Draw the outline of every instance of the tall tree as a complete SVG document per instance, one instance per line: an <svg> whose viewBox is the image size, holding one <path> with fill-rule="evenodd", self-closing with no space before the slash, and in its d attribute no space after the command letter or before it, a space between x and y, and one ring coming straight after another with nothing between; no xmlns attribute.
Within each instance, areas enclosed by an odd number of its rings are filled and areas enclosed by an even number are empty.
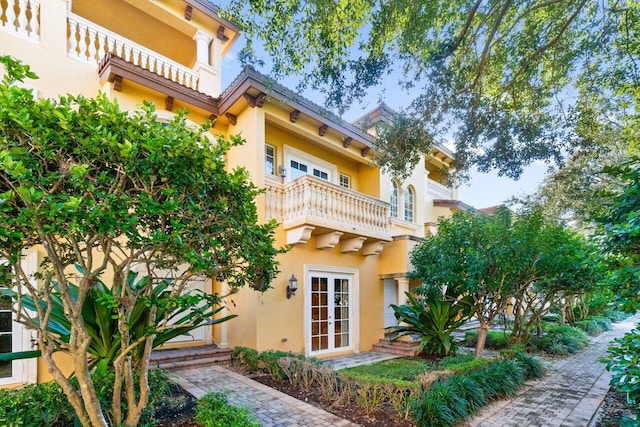
<svg viewBox="0 0 640 427"><path fill-rule="evenodd" d="M637 113L638 99L632 95L638 84L640 8L636 0L608 0L600 2L581 0L524 1L498 0L462 0L417 2L412 0L304 0L230 0L225 10L229 16L239 22L247 37L247 43L240 56L245 63L258 66L269 64L273 77L296 74L303 76L302 85L325 91L328 107L339 111L367 95L367 89L380 84L389 73L399 73L399 82L411 95L413 102L377 139L381 165L400 175L406 175L422 153L427 153L433 143L452 138L456 149L455 167L461 172L474 163L483 171L495 168L502 175L518 177L524 165L536 160L561 159L575 134L572 111L568 108L575 99L588 99L594 87L608 99L608 107L624 105ZM261 46L269 60L263 61L256 46Z"/></svg>
<svg viewBox="0 0 640 427"><path fill-rule="evenodd" d="M260 291L266 290L277 271L273 223L259 225L254 199L259 193L243 168L226 171L225 154L232 145L243 143L235 136L229 142L221 135L211 141L207 136L208 126L190 130L182 113L166 124L157 123L153 105L146 103L136 112L123 111L103 94L94 99L77 96L35 100L31 92L14 83L35 76L28 67L8 57L0 57L7 72L0 85L0 257L8 259L10 268L1 269L0 287L17 290L14 307L17 320L38 331L38 343L48 368L74 408L82 425L104 426L108 424L90 376L87 349L93 339L84 324L82 309L95 284L102 279L111 290L111 298L101 303L116 311L121 351L114 362L113 425L135 426L147 403L149 358L157 330L171 327L166 317L158 317L180 303L187 307L218 302L218 294L193 294L184 299L180 297L191 274L198 274L227 282L232 292L245 285ZM38 245L46 255L36 275L28 276L20 263L23 250ZM70 332L65 338L47 328L57 307L54 298L62 303ZM174 273L170 299L156 299L153 284L168 272ZM145 333L132 333L130 321L141 300L148 309ZM76 388L64 374L60 363L70 364L80 387ZM36 302L37 323L22 302L25 296ZM142 269L152 280L129 281L130 272ZM121 414L122 389L126 397L127 413ZM53 358L55 351L68 355L67 359ZM84 275L77 277L74 266L80 267ZM139 381L134 380L134 369L140 369ZM143 354L136 367L135 354Z"/></svg>

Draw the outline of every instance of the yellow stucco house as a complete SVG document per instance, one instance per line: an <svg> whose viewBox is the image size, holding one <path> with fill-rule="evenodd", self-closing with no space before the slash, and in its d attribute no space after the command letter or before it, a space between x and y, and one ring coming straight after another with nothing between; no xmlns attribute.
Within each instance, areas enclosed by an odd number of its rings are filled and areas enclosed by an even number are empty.
<svg viewBox="0 0 640 427"><path fill-rule="evenodd" d="M292 249L280 257L281 273L272 284L274 288L261 295L247 289L231 297L228 308L239 317L214 328L206 325L173 346L190 346L210 344L291 351L319 357L367 351L384 336L384 328L396 323L388 304L404 302L404 292L408 290L409 252L419 238L432 231L438 217L469 206L457 202L455 189L444 186L440 171L451 163L452 154L443 148L435 148L403 183L382 173L371 161L371 136L356 126L330 114L312 102L279 85L269 82L256 71L248 70L239 75L227 89L221 89L222 61L240 34L236 25L219 17L217 7L205 0L7 0L0 3L0 54L9 54L30 65L41 78L32 82L35 97L52 97L69 92L95 96L100 90L119 102L122 108L135 109L144 100L155 101L160 119L166 119L178 108L190 109L189 119L198 124L210 119L215 123L210 133L241 134L248 143L229 152L229 168L240 164L248 169L254 182L267 190L256 200L261 221L274 218L281 224L277 231L277 246L291 245ZM46 380L46 370L34 359L1 363L0 386ZM0 352L31 350L32 333L11 322L11 312L0 305ZM24 263L35 271L40 254L35 250L26 252ZM206 290L224 291L224 285L205 280L195 284ZM370 122L384 119L389 110L383 106L368 114ZM297 279L297 291L288 290L291 278Z"/></svg>

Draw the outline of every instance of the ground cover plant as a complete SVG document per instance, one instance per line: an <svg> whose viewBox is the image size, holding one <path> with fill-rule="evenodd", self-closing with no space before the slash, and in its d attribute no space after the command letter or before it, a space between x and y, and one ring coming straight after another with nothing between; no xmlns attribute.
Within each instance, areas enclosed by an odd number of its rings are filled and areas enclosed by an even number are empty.
<svg viewBox="0 0 640 427"><path fill-rule="evenodd" d="M259 427L259 424L254 421L248 410L230 405L229 404L225 395L221 393L208 393L199 399L194 420L203 427Z"/></svg>
<svg viewBox="0 0 640 427"><path fill-rule="evenodd" d="M565 355L574 354L585 347L589 344L589 337L583 330L567 325L560 325L552 323L545 323L543 326L544 334L540 336L535 336L531 338L530 345L534 350L543 352L554 355Z"/></svg>
<svg viewBox="0 0 640 427"><path fill-rule="evenodd" d="M522 348L518 347L496 358L477 358L472 354L458 355L441 358L398 358L372 364L343 369L336 372L316 361L308 361L299 355L278 357L278 364L283 371L274 377L259 361L263 358L262 354L253 350L239 349L233 363L240 366L247 359L250 366L243 368L269 376L269 385L291 393L289 387L281 387L284 382L304 392L299 397L306 398L312 395L320 396L324 408L342 416L347 408L356 408L371 420L382 413L387 425L409 425L414 422L421 426L450 424L437 424L442 415L435 412L434 407L458 405L459 411L454 411L454 419L459 420L469 415L487 402L510 394L528 379L542 377L544 370L539 360L522 352ZM491 381L492 386L478 384ZM276 352L266 352L272 355Z"/></svg>
<svg viewBox="0 0 640 427"><path fill-rule="evenodd" d="M503 349L509 347L511 344L511 332L507 331L497 331L491 330L487 331L486 342L485 344L487 348L497 350ZM478 335L477 330L469 330L465 332L465 341L467 346L471 347L475 347L477 343Z"/></svg>

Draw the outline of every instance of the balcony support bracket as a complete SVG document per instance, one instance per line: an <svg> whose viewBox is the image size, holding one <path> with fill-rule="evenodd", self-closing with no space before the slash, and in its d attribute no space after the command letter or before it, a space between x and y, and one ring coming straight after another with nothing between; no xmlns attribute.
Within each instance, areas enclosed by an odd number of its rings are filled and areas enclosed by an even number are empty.
<svg viewBox="0 0 640 427"><path fill-rule="evenodd" d="M364 243L367 238L365 237L353 237L355 238L346 239L341 242L341 252L345 253L350 252L357 252L363 247Z"/></svg>
<svg viewBox="0 0 640 427"><path fill-rule="evenodd" d="M382 251L386 242L380 241L379 242L375 242L364 244L362 249L362 253L364 256L375 255L379 255Z"/></svg>
<svg viewBox="0 0 640 427"><path fill-rule="evenodd" d="M309 226L304 225L287 231L287 245L291 245L306 244L310 238L311 234L315 227Z"/></svg>
<svg viewBox="0 0 640 427"><path fill-rule="evenodd" d="M321 249L334 248L337 244L339 242L340 238L343 234L342 232L336 231L316 236L316 248Z"/></svg>

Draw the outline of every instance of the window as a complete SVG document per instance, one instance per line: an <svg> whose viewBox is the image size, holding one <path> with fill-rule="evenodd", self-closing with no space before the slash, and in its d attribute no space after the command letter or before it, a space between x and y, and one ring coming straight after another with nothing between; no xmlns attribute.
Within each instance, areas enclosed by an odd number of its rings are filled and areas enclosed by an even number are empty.
<svg viewBox="0 0 640 427"><path fill-rule="evenodd" d="M289 163L290 169L290 179L294 179L306 174L310 174L321 179L328 181L330 180L330 171L326 169L316 165L313 163L308 161L296 159L297 160L291 159Z"/></svg>
<svg viewBox="0 0 640 427"><path fill-rule="evenodd" d="M276 175L276 162L275 147L269 145L265 145L265 175Z"/></svg>
<svg viewBox="0 0 640 427"><path fill-rule="evenodd" d="M415 199L413 190L411 187L407 187L404 193L404 219L407 221L414 222L414 199Z"/></svg>
<svg viewBox="0 0 640 427"><path fill-rule="evenodd" d="M339 179L339 183L341 187L346 188L351 188L350 181L350 176L344 174L340 174Z"/></svg>
<svg viewBox="0 0 640 427"><path fill-rule="evenodd" d="M399 192L397 182L392 180L392 188L390 200L390 213L391 217L397 218L398 216L398 210Z"/></svg>

